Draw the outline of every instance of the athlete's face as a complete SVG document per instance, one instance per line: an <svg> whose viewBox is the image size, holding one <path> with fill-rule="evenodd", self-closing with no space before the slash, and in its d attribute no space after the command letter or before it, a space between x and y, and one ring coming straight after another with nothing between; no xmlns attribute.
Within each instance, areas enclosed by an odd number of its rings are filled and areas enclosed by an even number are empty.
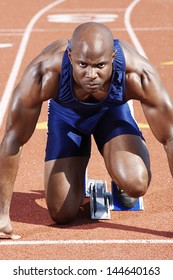
<svg viewBox="0 0 173 280"><path fill-rule="evenodd" d="M90 44L90 45L83 41L76 44L72 51L69 51L69 57L71 61L73 68L73 77L76 84L83 89L87 93L91 92L95 92L102 88L110 79L112 72L112 63L116 52L112 52L112 47L108 47L100 40L95 40L95 42Z"/></svg>

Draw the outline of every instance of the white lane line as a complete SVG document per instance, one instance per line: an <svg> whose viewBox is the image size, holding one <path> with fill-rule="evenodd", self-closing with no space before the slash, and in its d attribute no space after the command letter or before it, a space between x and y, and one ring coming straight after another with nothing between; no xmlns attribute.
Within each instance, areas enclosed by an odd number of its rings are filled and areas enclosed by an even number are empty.
<svg viewBox="0 0 173 280"><path fill-rule="evenodd" d="M173 29L173 27L167 26L159 26L157 27L133 27L133 30L136 31L144 31L148 32L157 31L172 31ZM17 34L17 36L22 35L24 34L25 29L0 29L0 35L3 36L12 36ZM58 27L57 29L53 28L52 29L50 28L33 28L32 32L49 32L49 31L53 32L57 32L59 31ZM115 27L117 28L112 27L111 30L116 31L126 31L128 30L124 27ZM65 30L73 30L73 28L65 28ZM109 15L108 13L107 15Z"/></svg>
<svg viewBox="0 0 173 280"><path fill-rule="evenodd" d="M27 241L29 240L23 241L0 241L0 246L5 246L28 245L74 245L78 244L83 245L89 244L87 245L94 244L92 245L103 244L147 244L173 244L173 239L169 240L165 239L161 240L149 239L145 239L147 240L33 240Z"/></svg>
<svg viewBox="0 0 173 280"><path fill-rule="evenodd" d="M16 79L22 62L25 52L33 27L40 17L49 10L54 7L66 1L67 0L59 0L50 4L39 11L30 21L25 30L24 35L23 37L14 63L8 80L0 103L0 128L2 125L3 119L5 115L9 102Z"/></svg>
<svg viewBox="0 0 173 280"><path fill-rule="evenodd" d="M147 57L144 50L137 37L135 33L134 32L133 28L132 28L130 20L131 14L136 5L141 1L139 0L134 0L128 7L125 13L125 15L124 22L128 33L136 49L139 53L145 57Z"/></svg>
<svg viewBox="0 0 173 280"><path fill-rule="evenodd" d="M133 28L132 27L130 19L131 17L132 12L135 7L140 1L141 0L134 0L128 7L125 12L124 21L125 26L128 33L134 45L134 46L139 53L143 56L147 58L147 57L144 50L137 37L135 33ZM128 101L128 102L132 115L134 118L135 119L134 113L133 100Z"/></svg>
<svg viewBox="0 0 173 280"><path fill-rule="evenodd" d="M135 47L139 49L139 46L140 44L135 34L131 25L130 19L131 15L132 12L135 7L140 1L141 0L135 0L133 1L132 1L130 5L129 5L125 11L124 20L124 22L126 30L128 33L131 39L134 44ZM133 103L133 100L129 100L128 103L131 113L134 119L135 119ZM141 51L141 48L140 49Z"/></svg>
<svg viewBox="0 0 173 280"><path fill-rule="evenodd" d="M3 44L4 43L0 44L0 48L7 48L12 47L12 44L10 43L5 43Z"/></svg>
<svg viewBox="0 0 173 280"><path fill-rule="evenodd" d="M173 27L155 27L151 28L145 27L141 28L135 27L132 29L135 31L146 32L150 32L150 33L154 31L154 32L161 31L166 31L171 32L173 29ZM48 29L44 28L36 28L32 30L32 33L46 33L51 32L55 33L59 32L59 29L51 28ZM19 37L23 36L24 30L23 31L16 33L12 31L9 33L4 33L0 31L0 37L6 37L4 36L11 37ZM127 29L124 27L121 28L117 27L115 28L111 28L112 31L119 32L127 32ZM64 29L65 32L70 32L70 34L73 30L72 26L71 28L66 26Z"/></svg>
<svg viewBox="0 0 173 280"><path fill-rule="evenodd" d="M145 27L134 27L133 30L136 31L145 32L168 31L168 32L173 30L173 27L149 27L151 28ZM21 32L9 31L8 30L6 31L11 33L6 33L2 31L0 31L0 37L6 37L4 36L13 37L19 37L23 36L24 30L20 31ZM36 28L32 30L32 33L43 33L52 32L56 33L59 32L59 29L51 28ZM111 28L112 31L119 32L127 32L127 29L124 27L121 28L117 27L115 28ZM73 30L72 26L71 28L66 26L65 31L66 32L72 32Z"/></svg>
<svg viewBox="0 0 173 280"><path fill-rule="evenodd" d="M0 37L4 37L3 38L6 36L7 37L19 37L23 36L23 33L6 33L4 34L0 33Z"/></svg>
<svg viewBox="0 0 173 280"><path fill-rule="evenodd" d="M16 33L20 32L24 32L25 29L17 29L11 28L9 29L0 29L0 32L4 33L9 32L7 33L12 32L16 32Z"/></svg>

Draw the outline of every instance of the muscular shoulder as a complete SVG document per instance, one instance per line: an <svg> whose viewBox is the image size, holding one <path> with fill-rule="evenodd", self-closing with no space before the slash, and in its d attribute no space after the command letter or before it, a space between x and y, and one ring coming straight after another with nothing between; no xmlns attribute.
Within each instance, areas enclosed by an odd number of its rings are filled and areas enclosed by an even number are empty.
<svg viewBox="0 0 173 280"><path fill-rule="evenodd" d="M59 75L61 71L62 60L64 53L65 50L67 46L67 41L56 41L46 47L38 56L33 59L24 72L23 76L21 80L20 84L25 90L28 84L29 84L32 89L36 89L34 88L40 89L41 99L42 101L47 100L51 98L56 94L58 86L59 79ZM35 92L34 90L32 91Z"/></svg>
<svg viewBox="0 0 173 280"><path fill-rule="evenodd" d="M34 68L35 68L39 71L44 75L46 71L51 71L55 72L60 73L61 69L62 59L64 52L67 46L67 41L66 41L59 40L52 43L45 48L43 50L30 64L29 67Z"/></svg>
<svg viewBox="0 0 173 280"><path fill-rule="evenodd" d="M158 74L158 73L153 65L149 60L142 56L132 47L125 42L121 42L121 45L123 49L125 57L126 63L126 93L127 99L136 99L145 102L145 101L149 103L153 101L156 97L157 92L157 88L159 88L160 84L160 78Z"/></svg>

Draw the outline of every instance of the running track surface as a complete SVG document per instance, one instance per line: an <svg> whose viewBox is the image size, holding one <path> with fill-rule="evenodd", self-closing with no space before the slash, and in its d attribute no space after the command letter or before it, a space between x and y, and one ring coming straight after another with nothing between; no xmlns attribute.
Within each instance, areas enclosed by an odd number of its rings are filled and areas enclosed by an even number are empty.
<svg viewBox="0 0 173 280"><path fill-rule="evenodd" d="M11 209L11 217L15 232L23 237L18 241L0 240L0 260L37 259L44 260L54 259L65 260L69 259L74 260L82 259L95 260L138 259L144 260L173 259L173 182L168 167L166 156L161 145L156 141L147 125L139 103L133 103L136 120L140 123L141 129L146 139L150 152L153 177L150 188L144 198L144 211L111 212L111 220L105 221L96 221L90 220L89 202L87 198L75 221L67 226L56 226L50 218L45 204L43 187L44 153L46 134L45 124L46 120L47 104L44 104L37 129L23 151L20 167L14 190ZM173 22L172 18L173 2L169 0L157 0L134 1L130 0L116 1L107 1L105 6L105 0L85 1L74 0L58 1L43 0L39 1L8 0L0 2L1 15L0 20L0 62L1 72L0 83L1 103L0 112L1 124L0 138L2 138L6 116L6 109L11 90L20 78L25 67L44 47L52 41L71 37L73 30L80 22L93 20L104 21L107 26L111 28L115 37L126 40L151 60L158 70L169 92L173 94L173 86L171 78L173 69ZM88 169L88 178L107 180L110 188L110 179L105 169L102 159L93 142L92 155Z"/></svg>

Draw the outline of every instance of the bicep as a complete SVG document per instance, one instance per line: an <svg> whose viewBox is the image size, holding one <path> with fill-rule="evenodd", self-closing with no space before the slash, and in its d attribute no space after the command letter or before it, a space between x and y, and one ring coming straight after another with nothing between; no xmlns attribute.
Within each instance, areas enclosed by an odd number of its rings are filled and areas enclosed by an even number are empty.
<svg viewBox="0 0 173 280"><path fill-rule="evenodd" d="M16 149L18 148L27 142L33 133L40 113L42 104L40 97L41 88L38 83L29 79L23 78L19 84L14 90L8 113L6 128L5 134L5 138L9 144L9 147L13 145Z"/></svg>

